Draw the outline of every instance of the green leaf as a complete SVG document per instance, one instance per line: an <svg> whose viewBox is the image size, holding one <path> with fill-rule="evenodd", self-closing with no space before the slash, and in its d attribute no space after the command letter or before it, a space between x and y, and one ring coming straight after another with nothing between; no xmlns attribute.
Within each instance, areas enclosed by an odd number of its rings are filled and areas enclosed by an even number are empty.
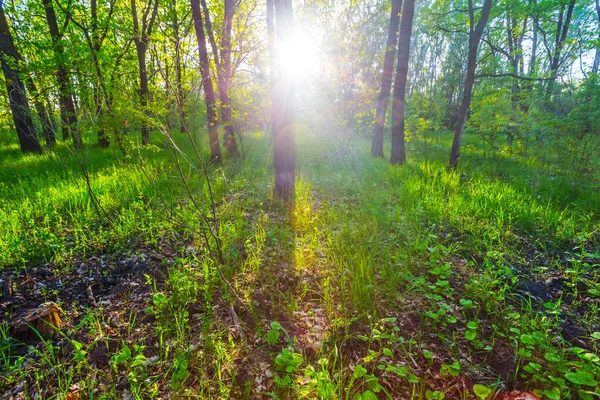
<svg viewBox="0 0 600 400"><path fill-rule="evenodd" d="M600 332L594 332L591 334L591 338L600 340Z"/></svg>
<svg viewBox="0 0 600 400"><path fill-rule="evenodd" d="M466 330L464 336L465 334L465 338L470 341L474 340L477 335L475 331L470 330Z"/></svg>
<svg viewBox="0 0 600 400"><path fill-rule="evenodd" d="M152 296L153 304L158 307L159 307L165 303L167 299L165 295L164 294L159 292L160 293L156 293Z"/></svg>
<svg viewBox="0 0 600 400"><path fill-rule="evenodd" d="M560 390L558 387L554 387L551 389L547 389L543 391L543 394L551 400L560 400L561 396L560 394Z"/></svg>
<svg viewBox="0 0 600 400"><path fill-rule="evenodd" d="M583 385L592 386L596 386L598 382L594 379L594 375L586 371L579 370L581 371L569 372L565 374L566 379L573 383Z"/></svg>
<svg viewBox="0 0 600 400"><path fill-rule="evenodd" d="M429 359L429 360L433 358L433 354L432 352L428 350L424 350L423 352L423 356L427 359Z"/></svg>
<svg viewBox="0 0 600 400"><path fill-rule="evenodd" d="M383 354L389 357L393 358L393 354L391 350L388 348L384 348L383 350Z"/></svg>
<svg viewBox="0 0 600 400"><path fill-rule="evenodd" d="M273 329L279 330L283 328L282 327L281 324L275 321L274 321L270 323L270 327Z"/></svg>
<svg viewBox="0 0 600 400"><path fill-rule="evenodd" d="M534 337L530 335L526 334L522 334L520 337L521 342L525 344L535 345L536 342Z"/></svg>
<svg viewBox="0 0 600 400"><path fill-rule="evenodd" d="M275 329L272 329L268 331L267 336L267 343L270 345L275 344L278 340L280 336L280 334L279 330Z"/></svg>
<svg viewBox="0 0 600 400"><path fill-rule="evenodd" d="M358 379L366 375L367 371L362 365L358 364L357 364L354 371L354 378Z"/></svg>
<svg viewBox="0 0 600 400"><path fill-rule="evenodd" d="M472 308L473 306L473 302L471 300L465 299L460 299L459 301L462 306L466 308Z"/></svg>
<svg viewBox="0 0 600 400"><path fill-rule="evenodd" d="M480 399L487 399L487 398L492 392L492 390L483 385L479 384L475 384L473 387L473 390L476 396Z"/></svg>
<svg viewBox="0 0 600 400"><path fill-rule="evenodd" d="M467 323L467 327L472 330L473 330L477 329L478 325L479 324L475 321L470 321Z"/></svg>
<svg viewBox="0 0 600 400"><path fill-rule="evenodd" d="M544 357L547 361L554 362L560 362L561 360L561 359L557 354L553 353L546 353Z"/></svg>

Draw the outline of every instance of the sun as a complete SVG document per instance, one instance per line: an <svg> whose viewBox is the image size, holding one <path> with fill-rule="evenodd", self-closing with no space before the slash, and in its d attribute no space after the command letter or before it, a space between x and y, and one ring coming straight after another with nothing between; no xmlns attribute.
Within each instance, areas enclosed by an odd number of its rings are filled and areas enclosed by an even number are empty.
<svg viewBox="0 0 600 400"><path fill-rule="evenodd" d="M289 41L284 45L279 47L278 52L278 64L284 71L288 75L296 79L300 79L309 77L318 73L321 68L321 57L319 51L319 41L317 37L302 29L296 29Z"/></svg>

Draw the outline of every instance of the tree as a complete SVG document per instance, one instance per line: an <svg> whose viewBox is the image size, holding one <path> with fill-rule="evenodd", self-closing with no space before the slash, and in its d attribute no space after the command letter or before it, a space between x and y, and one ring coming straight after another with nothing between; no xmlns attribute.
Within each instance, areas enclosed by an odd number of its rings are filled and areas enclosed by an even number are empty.
<svg viewBox="0 0 600 400"><path fill-rule="evenodd" d="M221 110L221 120L223 124L224 132L224 145L230 155L238 155L237 145L235 139L235 131L233 126L231 102L229 91L231 86L231 39L234 9L234 0L224 0L224 15L220 48L220 53L214 36L208 8L205 0L201 0L209 39L212 47L212 51L215 62L217 75L217 81Z"/></svg>
<svg viewBox="0 0 600 400"><path fill-rule="evenodd" d="M398 62L394 85L392 109L392 144L390 160L392 164L400 165L404 164L406 160L405 147L405 113L406 103L405 98L410 50L412 26L414 11L414 0L404 0L400 32L400 36L398 44Z"/></svg>
<svg viewBox="0 0 600 400"><path fill-rule="evenodd" d="M475 27L475 13L472 0L469 0L468 6L469 20L468 51L466 74L464 82L463 97L459 108L457 120L455 127L453 141L449 161L449 165L454 168L458 165L462 137L472 96L472 92L474 84L477 64L477 55L479 44L489 17L492 5L492 0L485 0L481 9L480 19Z"/></svg>
<svg viewBox="0 0 600 400"><path fill-rule="evenodd" d="M199 0L190 0L192 11L192 16L196 34L198 46L198 50L200 61L200 70L204 92L207 111L207 118L209 142L210 142L211 162L216 163L221 160L221 153L218 134L217 125L218 118L217 117L215 95L209 69L210 67L206 43L206 37L203 24Z"/></svg>
<svg viewBox="0 0 600 400"><path fill-rule="evenodd" d="M148 48L148 44L155 21L158 10L158 0L148 0L144 8L142 16L141 25L138 16L136 4L137 0L131 0L131 11L133 20L134 38L139 68L140 92L139 90L140 104L146 117L148 112L147 108L149 99L148 78L148 74L146 62L146 53ZM147 121L145 117L142 121L142 144L147 145L150 141L150 133Z"/></svg>
<svg viewBox="0 0 600 400"><path fill-rule="evenodd" d="M400 20L400 13L402 5L402 0L391 0L391 11L386 50L384 58L383 70L380 91L376 107L375 116L375 125L373 128L373 134L371 152L372 156L377 157L383 157L384 129L385 126L386 112L388 105L394 68L393 67L398 39L398 32Z"/></svg>
<svg viewBox="0 0 600 400"><path fill-rule="evenodd" d="M65 57L64 46L62 42L62 36L59 30L55 11L52 4L52 0L43 0L48 27L51 35L57 68L57 77L59 96L59 101L61 112L61 116L63 140L71 137L76 148L82 148L81 138L77 126L77 116L73 96L73 92L71 80L66 66ZM67 17L65 27L69 20Z"/></svg>
<svg viewBox="0 0 600 400"><path fill-rule="evenodd" d="M276 83L273 89L272 127L274 155L274 164L275 176L274 195L285 201L293 201L295 184L295 141L293 124L294 98L294 82L290 72L280 64ZM275 0L275 20L277 45L280 49L291 45L293 17L292 0Z"/></svg>
<svg viewBox="0 0 600 400"><path fill-rule="evenodd" d="M34 126L26 96L25 87L16 68L19 64L20 56L16 50L4 11L4 7L3 0L0 0L0 53L2 68L5 80L12 115L20 146L22 152L41 152L41 148L35 134Z"/></svg>

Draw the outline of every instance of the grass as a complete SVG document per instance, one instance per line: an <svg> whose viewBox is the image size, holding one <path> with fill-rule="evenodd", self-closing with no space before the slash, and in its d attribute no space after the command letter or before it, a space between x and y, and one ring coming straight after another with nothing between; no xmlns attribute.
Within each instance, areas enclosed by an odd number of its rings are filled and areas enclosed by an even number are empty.
<svg viewBox="0 0 600 400"><path fill-rule="evenodd" d="M91 148L84 154L92 188L102 208L98 211L90 199L81 169L67 149L60 146L52 156L21 156L14 146L5 148L0 169L0 265L7 271L24 271L48 262L58 275L76 273L78 261L108 255L108 260L159 253L154 269L139 266L142 273L130 278L140 285L119 287L129 295L120 304L87 308L79 317L64 303L69 322L60 345L47 339L30 354L19 353L4 324L0 328L2 339L3 390L23 379L27 396L37 392L57 399L75 391L88 398L120 398L125 390L137 398L155 398L167 392L191 398L255 398L265 394L274 398L491 398L496 390L511 388L532 390L542 398L600 398L599 326L600 184L597 165L584 175L549 162L556 159L550 148L525 156L514 150L492 151L473 136L466 136L460 170L446 169L450 135L431 135L429 146L409 142L409 164L399 168L368 156L368 140L358 137L347 142L304 132L298 137L298 172L295 207L287 208L273 199L270 148L267 134L247 138L248 157L210 168L211 185L216 201L217 232L224 256L219 274L214 238L201 238L211 217L208 187L195 169L184 163L180 173L174 166L174 157L161 142L117 158L113 151ZM89 360L103 345L111 362L102 369ZM174 139L192 159L186 136ZM32 373L18 367L35 361ZM561 284L559 290L551 290L553 279ZM541 295L531 288L543 286Z"/></svg>

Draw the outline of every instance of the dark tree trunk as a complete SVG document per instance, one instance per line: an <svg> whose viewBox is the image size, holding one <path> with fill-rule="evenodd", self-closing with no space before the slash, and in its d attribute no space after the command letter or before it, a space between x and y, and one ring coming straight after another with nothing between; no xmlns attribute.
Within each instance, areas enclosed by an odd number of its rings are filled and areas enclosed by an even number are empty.
<svg viewBox="0 0 600 400"><path fill-rule="evenodd" d="M475 28L473 30L474 20L474 13L472 0L469 0L470 27L466 76L464 82L463 97L459 109L458 114L449 161L449 165L454 168L458 165L462 136L470 104L475 77L475 73L477 64L477 53L479 44L492 7L492 0L485 0L481 12L480 19Z"/></svg>
<svg viewBox="0 0 600 400"><path fill-rule="evenodd" d="M384 60L381 87L376 107L375 118L375 124L373 131L371 154L375 157L383 157L384 133L386 115L389 99L393 74L395 53L398 41L398 33L402 0L392 0L391 7L390 22L388 32L387 45Z"/></svg>
<svg viewBox="0 0 600 400"><path fill-rule="evenodd" d="M410 44L414 11L414 6L415 0L404 0L401 25L398 46L398 61L393 93L392 108L392 142L390 162L395 165L401 165L406 162L405 145L405 136L404 132L405 126L405 98L410 50Z"/></svg>
<svg viewBox="0 0 600 400"><path fill-rule="evenodd" d="M564 45L567 38L569 28L576 0L570 0L565 15L565 10L561 9L559 16L555 38L554 52L550 61L550 80L549 78L546 94L547 98L549 98L553 95L555 83L558 76L558 72L562 62L561 58Z"/></svg>
<svg viewBox="0 0 600 400"><path fill-rule="evenodd" d="M274 164L275 176L274 195L285 201L293 201L295 185L295 139L293 126L294 96L294 82L290 72L283 68L279 68L277 79L274 85L272 112L272 131L274 143ZM292 24L293 20L292 0L275 0L276 28L276 34L278 46L288 46L293 30Z"/></svg>
<svg viewBox="0 0 600 400"><path fill-rule="evenodd" d="M224 129L224 145L230 155L238 155L238 150L235 138L235 132L233 124L232 115L231 101L229 93L231 88L231 39L234 11L234 0L224 0L224 11L223 32L221 44L221 66L218 78L219 80L219 89L221 105L221 117Z"/></svg>
<svg viewBox="0 0 600 400"><path fill-rule="evenodd" d="M150 130L148 124L149 111L147 110L149 98L148 81L148 74L146 64L146 55L149 39L158 10L158 0L149 0L146 4L140 26L137 13L136 0L131 0L131 5L134 28L134 40L138 61L139 69L140 91L139 89L140 105L145 116L142 120L141 134L142 132L142 144L146 145L150 143Z"/></svg>
<svg viewBox="0 0 600 400"><path fill-rule="evenodd" d="M600 40L596 46L596 50L594 62L592 69L592 71L594 74L598 73L600 65ZM595 0L595 6L597 14L598 23L600 26L600 0ZM600 36L600 29L599 31L598 30Z"/></svg>
<svg viewBox="0 0 600 400"><path fill-rule="evenodd" d="M208 135L210 144L211 158L211 162L216 163L221 160L221 153L218 134L217 123L218 122L215 95L209 69L210 68L206 44L206 38L200 8L200 4L199 0L190 0L194 25L198 44L198 49L200 61L200 69L205 97L207 112Z"/></svg>
<svg viewBox="0 0 600 400"><path fill-rule="evenodd" d="M188 132L186 123L185 106L185 102L183 90L182 79L181 56L181 40L179 28L180 28L177 12L177 4L176 0L172 0L173 14L173 30L175 46L175 73L176 95L176 102L179 115L181 132L186 133Z"/></svg>
<svg viewBox="0 0 600 400"><path fill-rule="evenodd" d="M135 44L139 68L139 76L140 88L139 92L141 109L145 116L142 120L141 126L142 142L143 145L148 145L150 142L150 132L147 119L148 113L148 108L147 110L149 96L148 85L148 77L146 61L147 44L136 39Z"/></svg>
<svg viewBox="0 0 600 400"><path fill-rule="evenodd" d="M3 9L4 7L3 2L0 0L0 53L2 68L5 80L12 115L20 146L22 152L41 152L41 147L36 137L34 126L26 96L25 87L17 71L11 66L18 65L20 57L16 50Z"/></svg>
<svg viewBox="0 0 600 400"><path fill-rule="evenodd" d="M64 48L61 42L61 37L58 26L55 12L52 4L52 0L43 0L48 25L51 36L57 63L57 78L59 94L59 100L61 113L63 140L72 137L74 145L78 148L82 147L81 139L77 129L77 119L70 78L64 60Z"/></svg>

